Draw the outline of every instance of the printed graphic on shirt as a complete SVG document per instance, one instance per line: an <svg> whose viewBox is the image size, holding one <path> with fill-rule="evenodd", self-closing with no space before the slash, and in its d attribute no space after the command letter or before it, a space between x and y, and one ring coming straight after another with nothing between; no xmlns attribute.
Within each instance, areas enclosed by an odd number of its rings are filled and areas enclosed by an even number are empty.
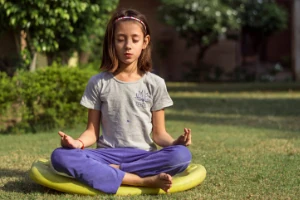
<svg viewBox="0 0 300 200"><path fill-rule="evenodd" d="M142 91L138 91L136 94L136 98L135 96L136 101L136 105L139 107L145 108L147 103L150 104L151 102L151 95L147 92L143 90L140 90Z"/></svg>

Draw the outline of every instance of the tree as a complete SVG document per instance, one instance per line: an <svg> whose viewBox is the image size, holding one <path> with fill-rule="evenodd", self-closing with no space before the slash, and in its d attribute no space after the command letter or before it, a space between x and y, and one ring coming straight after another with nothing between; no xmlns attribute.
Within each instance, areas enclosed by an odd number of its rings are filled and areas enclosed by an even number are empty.
<svg viewBox="0 0 300 200"><path fill-rule="evenodd" d="M84 1L80 0L58 1L46 0L24 0L20 1L6 0L0 0L0 22L2 31L13 29L15 34L19 36L22 30L26 33L26 40L32 61L30 65L34 65L34 58L36 53L40 52L48 55L50 63L55 59L59 58L63 63L75 51L83 52L90 51L97 45L101 44L100 40L104 35L106 23L109 17L110 12L114 10L118 4L118 0L88 0Z"/></svg>
<svg viewBox="0 0 300 200"><path fill-rule="evenodd" d="M227 5L223 3L219 0L161 0L162 4L159 9L159 15L162 21L167 24L175 27L180 36L186 40L188 47L195 46L199 47L199 51L196 63L197 63L197 66L201 68L201 62L205 52L211 44L217 42L218 38L221 34L225 34L229 30L238 29L240 24L237 18L238 13Z"/></svg>
<svg viewBox="0 0 300 200"><path fill-rule="evenodd" d="M260 59L264 60L266 50L264 50L267 44L267 37L268 37L278 31L284 30L287 26L287 21L288 19L286 10L280 6L273 0L252 0L248 1L244 0L225 0L230 5L238 10L238 16L241 20L242 34L242 43L247 43L246 38L250 38L250 45L245 49L244 47L243 54L246 55L260 55Z"/></svg>
<svg viewBox="0 0 300 200"><path fill-rule="evenodd" d="M244 72L248 80L256 80L258 77L258 69L261 61L266 61L267 45L268 41L268 37L276 32L284 30L287 26L288 15L286 9L277 4L274 0L221 0L225 3L232 7L238 11L238 17L241 22L241 32L240 36L241 48L241 52L243 57L242 64Z"/></svg>

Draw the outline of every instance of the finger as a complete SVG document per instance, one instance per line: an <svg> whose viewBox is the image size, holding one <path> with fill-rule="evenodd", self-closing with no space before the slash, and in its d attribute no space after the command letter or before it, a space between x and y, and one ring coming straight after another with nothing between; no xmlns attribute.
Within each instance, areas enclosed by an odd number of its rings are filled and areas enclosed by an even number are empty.
<svg viewBox="0 0 300 200"><path fill-rule="evenodd" d="M68 135L64 135L63 140L66 140L64 141L69 142L70 141L70 137Z"/></svg>
<svg viewBox="0 0 300 200"><path fill-rule="evenodd" d="M186 128L184 128L184 134L186 135L188 133L188 129Z"/></svg>
<svg viewBox="0 0 300 200"><path fill-rule="evenodd" d="M61 138L61 139L60 143L61 141L61 146L66 147L67 144L65 143L67 143L65 139L66 135L62 132L61 131L57 134L59 134Z"/></svg>
<svg viewBox="0 0 300 200"><path fill-rule="evenodd" d="M192 141L192 136L191 129L189 129L189 132L187 142L187 146L191 145Z"/></svg>
<svg viewBox="0 0 300 200"><path fill-rule="evenodd" d="M183 138L185 142L187 140L187 136L188 132L187 128L184 128L184 131Z"/></svg>
<svg viewBox="0 0 300 200"><path fill-rule="evenodd" d="M60 131L57 133L62 137L64 137L66 134L64 132Z"/></svg>
<svg viewBox="0 0 300 200"><path fill-rule="evenodd" d="M70 136L66 135L65 137L65 141L70 145L72 145L74 143L74 139Z"/></svg>
<svg viewBox="0 0 300 200"><path fill-rule="evenodd" d="M191 129L188 129L187 127L186 132L186 134L185 132L187 139L190 137L191 133Z"/></svg>
<svg viewBox="0 0 300 200"><path fill-rule="evenodd" d="M185 128L185 138L184 142L187 143L190 137L190 131L189 130L191 129Z"/></svg>
<svg viewBox="0 0 300 200"><path fill-rule="evenodd" d="M62 138L62 140L67 141L67 142L70 141L71 137L63 132L60 131L59 134Z"/></svg>
<svg viewBox="0 0 300 200"><path fill-rule="evenodd" d="M64 145L65 146L69 146L70 145L70 141L71 137L64 133L60 131L59 134L61 136L61 140Z"/></svg>

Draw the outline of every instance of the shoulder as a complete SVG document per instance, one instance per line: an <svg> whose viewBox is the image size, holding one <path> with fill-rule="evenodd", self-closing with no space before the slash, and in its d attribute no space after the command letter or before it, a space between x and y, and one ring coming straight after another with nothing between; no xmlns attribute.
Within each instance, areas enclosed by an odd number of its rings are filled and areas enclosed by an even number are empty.
<svg viewBox="0 0 300 200"><path fill-rule="evenodd" d="M97 74L92 76L89 80L87 84L87 89L98 91L102 90L100 89L107 86L110 81L113 77L111 73L107 72L101 72Z"/></svg>
<svg viewBox="0 0 300 200"><path fill-rule="evenodd" d="M103 82L105 82L112 78L112 77L111 73L107 72L101 72L93 76L89 79L89 84L99 84Z"/></svg>
<svg viewBox="0 0 300 200"><path fill-rule="evenodd" d="M165 85L165 80L161 77L151 72L146 72L145 75L145 81L151 83L149 84L158 85Z"/></svg>
<svg viewBox="0 0 300 200"><path fill-rule="evenodd" d="M110 75L112 74L108 72L101 72L95 75L90 78L90 81L94 81L105 80L109 79L113 76Z"/></svg>

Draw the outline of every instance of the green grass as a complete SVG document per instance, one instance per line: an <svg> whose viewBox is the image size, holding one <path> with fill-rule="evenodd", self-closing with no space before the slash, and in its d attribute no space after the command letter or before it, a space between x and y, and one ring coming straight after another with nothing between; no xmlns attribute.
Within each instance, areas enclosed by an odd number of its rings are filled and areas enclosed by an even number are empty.
<svg viewBox="0 0 300 200"><path fill-rule="evenodd" d="M193 136L193 143L190 147L194 163L200 163L207 168L207 177L201 185L189 191L167 195L124 197L104 196L90 197L66 194L54 191L38 185L31 181L28 175L28 171L33 161L38 158L48 158L52 150L60 145L56 131L46 133L18 135L0 135L0 158L1 162L0 169L0 199L144 199L255 199L298 199L300 195L300 84L227 84L207 85L168 83L168 89L175 103L173 107L167 109L166 122L167 129L174 137L182 133L183 127L191 127ZM79 128L65 131L76 137L84 129L84 125Z"/></svg>

